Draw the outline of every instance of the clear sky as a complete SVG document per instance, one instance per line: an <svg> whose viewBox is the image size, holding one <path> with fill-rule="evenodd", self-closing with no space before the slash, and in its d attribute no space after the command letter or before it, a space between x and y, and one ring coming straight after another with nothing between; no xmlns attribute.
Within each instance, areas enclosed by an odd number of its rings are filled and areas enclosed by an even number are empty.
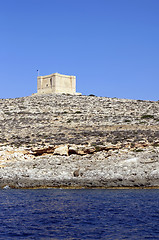
<svg viewBox="0 0 159 240"><path fill-rule="evenodd" d="M37 82L37 68L42 76L57 72L63 74L76 75L77 79L77 91L86 95L93 94L100 96L152 100L159 100L159 0L0 0L0 98L6 98L27 96L36 92Z"/></svg>

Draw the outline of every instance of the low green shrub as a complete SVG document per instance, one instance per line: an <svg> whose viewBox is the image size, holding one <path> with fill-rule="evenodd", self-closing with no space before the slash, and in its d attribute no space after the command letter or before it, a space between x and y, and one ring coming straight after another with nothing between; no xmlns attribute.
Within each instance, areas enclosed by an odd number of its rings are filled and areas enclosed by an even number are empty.
<svg viewBox="0 0 159 240"><path fill-rule="evenodd" d="M142 152L144 150L142 149L134 149L134 152Z"/></svg>
<svg viewBox="0 0 159 240"><path fill-rule="evenodd" d="M127 123L132 121L127 119L123 122L127 122Z"/></svg>
<svg viewBox="0 0 159 240"><path fill-rule="evenodd" d="M76 111L75 114L81 114L83 112L79 111Z"/></svg>
<svg viewBox="0 0 159 240"><path fill-rule="evenodd" d="M93 94L88 95L91 96L95 97L95 95Z"/></svg>
<svg viewBox="0 0 159 240"><path fill-rule="evenodd" d="M143 115L142 114L141 119L151 119L155 117L153 115L149 115L147 114L148 115Z"/></svg>

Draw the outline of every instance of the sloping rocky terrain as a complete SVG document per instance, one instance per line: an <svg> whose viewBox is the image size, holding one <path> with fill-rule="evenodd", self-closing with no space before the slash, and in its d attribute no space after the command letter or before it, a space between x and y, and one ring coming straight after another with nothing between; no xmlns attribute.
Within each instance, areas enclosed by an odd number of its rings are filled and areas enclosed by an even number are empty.
<svg viewBox="0 0 159 240"><path fill-rule="evenodd" d="M0 99L0 187L8 186L13 187L120 187L159 187L159 160L158 156L159 148L159 102L111 98L90 96L80 96L66 95L48 94L46 95L34 95L27 97L12 99Z"/></svg>

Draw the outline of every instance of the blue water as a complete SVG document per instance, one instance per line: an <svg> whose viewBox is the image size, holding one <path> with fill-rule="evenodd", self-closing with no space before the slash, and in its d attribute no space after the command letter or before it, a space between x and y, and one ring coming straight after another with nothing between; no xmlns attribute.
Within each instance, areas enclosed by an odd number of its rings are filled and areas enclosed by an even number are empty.
<svg viewBox="0 0 159 240"><path fill-rule="evenodd" d="M0 190L0 239L84 239L159 239L159 190L75 190L54 189L24 190L16 190L11 189L7 190Z"/></svg>

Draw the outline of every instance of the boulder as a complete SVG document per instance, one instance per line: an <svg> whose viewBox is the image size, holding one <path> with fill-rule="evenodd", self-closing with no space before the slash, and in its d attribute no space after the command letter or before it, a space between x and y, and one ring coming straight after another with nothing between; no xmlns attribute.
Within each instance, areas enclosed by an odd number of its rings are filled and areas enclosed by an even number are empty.
<svg viewBox="0 0 159 240"><path fill-rule="evenodd" d="M68 145L64 145L62 146L56 147L54 151L54 155L63 155L68 156Z"/></svg>
<svg viewBox="0 0 159 240"><path fill-rule="evenodd" d="M74 145L70 145L72 146L69 146L69 153L68 151L69 155L74 154L78 154L78 146Z"/></svg>
<svg viewBox="0 0 159 240"><path fill-rule="evenodd" d="M73 173L74 178L75 177L79 177L80 173L79 168L77 171L76 169Z"/></svg>

